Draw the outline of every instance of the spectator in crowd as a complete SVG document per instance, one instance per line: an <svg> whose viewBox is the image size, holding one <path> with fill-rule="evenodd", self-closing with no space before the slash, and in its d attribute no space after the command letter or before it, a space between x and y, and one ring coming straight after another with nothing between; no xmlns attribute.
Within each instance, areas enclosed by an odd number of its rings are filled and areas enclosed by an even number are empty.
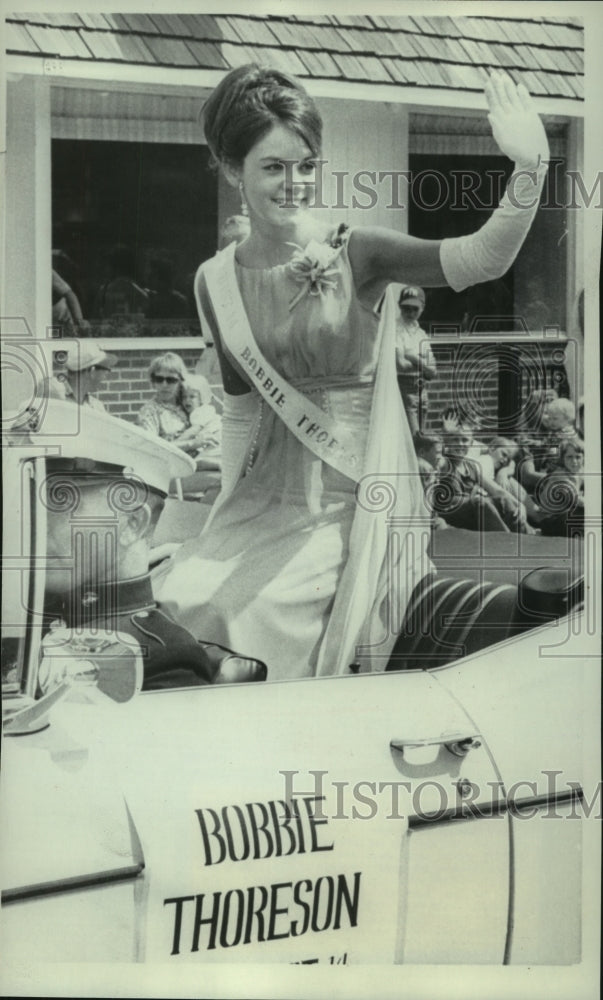
<svg viewBox="0 0 603 1000"><path fill-rule="evenodd" d="M419 325L419 319L425 307L425 295L423 289L413 286L408 286L401 291L399 298L399 315L396 325L396 362L398 377L398 382L410 429L413 436L420 430L428 404L428 397L425 383L435 378L437 373L435 360L429 344L428 335Z"/></svg>
<svg viewBox="0 0 603 1000"><path fill-rule="evenodd" d="M113 247L107 258L110 279L99 288L93 308L93 316L109 320L120 316L132 316L145 317L149 306L149 293L137 284L135 279L136 265L134 250L127 246L120 244Z"/></svg>
<svg viewBox="0 0 603 1000"><path fill-rule="evenodd" d="M560 445L566 441L575 439L578 435L576 424L576 409L574 404L570 399L561 398L553 400L545 405L542 417L542 423L547 433L544 442L548 452L544 459L546 463L551 469L557 465Z"/></svg>
<svg viewBox="0 0 603 1000"><path fill-rule="evenodd" d="M105 410L105 406L95 395L102 386L104 381L117 363L117 357L104 351L96 340L85 339L80 341L65 351L56 352L60 359L54 374L38 383L37 390L38 396L72 401L82 406L88 406L98 410Z"/></svg>
<svg viewBox="0 0 603 1000"><path fill-rule="evenodd" d="M518 448L517 443L509 437L497 436L490 440L486 446L482 446L479 455L476 459L484 475L491 479L496 480L499 470L508 468L511 464L517 452Z"/></svg>
<svg viewBox="0 0 603 1000"><path fill-rule="evenodd" d="M478 421L465 415L461 417L455 410L451 408L444 413L441 419L441 425L444 436L459 433L462 428L465 433L470 434L471 439L467 453L468 458L479 464L483 455L484 451L483 445L476 435L480 434L481 430L481 426Z"/></svg>
<svg viewBox="0 0 603 1000"><path fill-rule="evenodd" d="M516 460L520 450L519 444L511 438L497 436L490 441L485 452L478 463L484 476L492 480L515 499L521 506L523 521L528 520L528 534L533 530L529 527L532 522L537 524L540 512L533 499L515 477L516 467Z"/></svg>
<svg viewBox="0 0 603 1000"><path fill-rule="evenodd" d="M187 376L180 388L180 404L188 415L190 425L173 442L197 459L211 460L212 464L219 463L221 447L221 418L212 404L212 390L206 378L199 374Z"/></svg>
<svg viewBox="0 0 603 1000"><path fill-rule="evenodd" d="M148 376L155 391L155 398L141 406L136 422L145 429L168 441L175 441L190 425L188 414L180 401L181 388L188 375L186 367L181 357L174 352L167 352L153 359L148 370Z"/></svg>
<svg viewBox="0 0 603 1000"><path fill-rule="evenodd" d="M156 257L151 260L149 267L149 300L146 315L148 319L185 319L189 317L190 311L186 297L174 288L174 270L171 261L164 257Z"/></svg>
<svg viewBox="0 0 603 1000"><path fill-rule="evenodd" d="M47 511L46 620L52 619L51 637L53 628L86 634L85 629L94 629L94 635L118 632L137 640L143 660L143 689L152 689L265 679L265 664L194 637L184 628L172 621L154 600L148 568L151 540L173 478L189 475L194 464L176 448L106 414L86 412L78 425L79 434L65 435L71 416L63 411L67 404L52 400L42 418L39 433L40 443L47 445L55 438L60 444L60 455L46 458L45 504ZM78 497L78 519L73 522L72 507L64 505L62 487ZM77 530L79 559L73 557L73 530Z"/></svg>
<svg viewBox="0 0 603 1000"><path fill-rule="evenodd" d="M577 437L565 439L560 446L559 458L557 464L556 471L563 470L566 474L572 478L577 489L582 492L584 488L584 443Z"/></svg>
<svg viewBox="0 0 603 1000"><path fill-rule="evenodd" d="M438 434L430 434L419 431L415 435L413 440L422 484L428 509L432 512L432 526L436 528L443 528L447 527L445 520L436 514L437 498L436 492L443 463L443 446L442 437Z"/></svg>
<svg viewBox="0 0 603 1000"><path fill-rule="evenodd" d="M584 518L584 480L583 476L584 462L584 446L581 440L577 436L564 438L559 445L557 460L551 470L540 479L534 495L541 509L538 524L543 535L556 535L579 534L583 532Z"/></svg>
<svg viewBox="0 0 603 1000"><path fill-rule="evenodd" d="M529 396L525 407L522 433L540 433L542 430L542 418L545 407L550 403L559 398L559 393L555 388L551 387L532 390Z"/></svg>
<svg viewBox="0 0 603 1000"><path fill-rule="evenodd" d="M555 398L544 402L540 417L540 430L528 437L523 435L519 437L520 452L516 475L521 485L530 493L536 489L540 480L557 465L560 445L566 440L579 438L576 426L576 410L572 401L565 398Z"/></svg>
<svg viewBox="0 0 603 1000"><path fill-rule="evenodd" d="M448 466L440 473L438 494L434 509L450 525L471 530L527 532L527 523L518 501L490 479L483 475L477 463L467 458L472 441L472 429L459 423L458 430L447 434L444 441L444 454Z"/></svg>
<svg viewBox="0 0 603 1000"><path fill-rule="evenodd" d="M516 439L518 448L515 458L515 477L524 490L530 493L536 486L540 477L535 471L541 460L543 449L543 439L546 432L543 421L544 411L548 404L559 398L559 394L555 388L549 387L533 390L529 396L523 414L522 425Z"/></svg>
<svg viewBox="0 0 603 1000"><path fill-rule="evenodd" d="M419 469L424 488L429 484L433 482L433 475L438 473L442 467L443 449L443 443L441 435L433 433L429 433L418 431L414 436L413 440L418 461Z"/></svg>

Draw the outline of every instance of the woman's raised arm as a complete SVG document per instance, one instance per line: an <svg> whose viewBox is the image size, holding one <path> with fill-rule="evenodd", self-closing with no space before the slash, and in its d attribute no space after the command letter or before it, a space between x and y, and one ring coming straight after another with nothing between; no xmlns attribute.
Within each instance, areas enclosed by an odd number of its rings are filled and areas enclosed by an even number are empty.
<svg viewBox="0 0 603 1000"><path fill-rule="evenodd" d="M471 285L501 277L510 267L523 243L537 209L548 164L549 148L544 128L524 85L516 86L506 73L493 72L485 91L489 109L488 118L501 151L515 161L515 169L509 180L506 192L499 206L481 229L467 236L438 240L425 240L385 229L368 227L354 230L349 245L350 259L358 288L377 282L402 281L427 287L449 285L458 291Z"/></svg>

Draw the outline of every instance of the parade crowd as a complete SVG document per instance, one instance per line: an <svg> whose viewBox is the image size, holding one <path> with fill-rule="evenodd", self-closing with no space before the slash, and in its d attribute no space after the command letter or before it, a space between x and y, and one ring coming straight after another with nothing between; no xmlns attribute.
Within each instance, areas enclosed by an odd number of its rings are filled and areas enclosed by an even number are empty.
<svg viewBox="0 0 603 1000"><path fill-rule="evenodd" d="M519 425L513 434L489 436L480 426L460 413L446 411L437 415L438 431L424 431L429 405L429 383L437 376L436 363L430 347L428 333L420 327L419 320L425 306L425 294L421 288L405 287L400 294L397 327L396 359L400 391L414 443L427 504L433 515L434 528L455 527L478 531L517 531L522 533L552 535L580 534L583 530L584 510L584 471L583 414L569 398L560 398L554 388L534 389L525 401Z"/></svg>

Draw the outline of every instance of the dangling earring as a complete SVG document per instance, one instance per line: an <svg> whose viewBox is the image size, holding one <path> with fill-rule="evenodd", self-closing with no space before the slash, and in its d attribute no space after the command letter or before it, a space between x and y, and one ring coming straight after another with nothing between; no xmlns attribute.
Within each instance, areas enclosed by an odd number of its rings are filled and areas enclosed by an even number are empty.
<svg viewBox="0 0 603 1000"><path fill-rule="evenodd" d="M247 218L249 214L248 207L246 200L242 180L239 183L239 191L241 199L241 215Z"/></svg>

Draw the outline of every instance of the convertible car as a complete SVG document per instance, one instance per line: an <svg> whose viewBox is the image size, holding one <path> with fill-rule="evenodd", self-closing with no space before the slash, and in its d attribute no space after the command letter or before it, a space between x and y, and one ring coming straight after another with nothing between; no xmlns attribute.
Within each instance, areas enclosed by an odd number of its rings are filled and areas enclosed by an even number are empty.
<svg viewBox="0 0 603 1000"><path fill-rule="evenodd" d="M35 497L45 462L21 449L6 449L5 504L14 515L4 541L3 635L2 894L1 925L3 952L10 962L101 962L365 964L369 963L560 964L580 963L583 910L583 835L598 807L583 736L592 722L598 667L590 592L580 587L574 549L518 552L513 580L508 553L491 558L491 573L477 549L459 561L454 535L433 552L439 571L414 592L393 654L380 673L315 679L141 692L141 656L131 639L116 633L102 645L85 636L57 647L41 631L45 559L44 510ZM166 538L178 520L173 506L162 529Z"/></svg>

